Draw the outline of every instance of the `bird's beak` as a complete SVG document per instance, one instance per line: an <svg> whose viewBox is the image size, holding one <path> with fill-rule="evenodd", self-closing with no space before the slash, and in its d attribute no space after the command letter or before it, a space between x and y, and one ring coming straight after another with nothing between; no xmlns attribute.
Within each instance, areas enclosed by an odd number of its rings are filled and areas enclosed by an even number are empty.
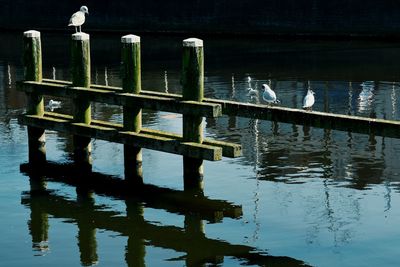
<svg viewBox="0 0 400 267"><path fill-rule="evenodd" d="M89 14L88 10L87 12L86 12L88 16Z"/></svg>

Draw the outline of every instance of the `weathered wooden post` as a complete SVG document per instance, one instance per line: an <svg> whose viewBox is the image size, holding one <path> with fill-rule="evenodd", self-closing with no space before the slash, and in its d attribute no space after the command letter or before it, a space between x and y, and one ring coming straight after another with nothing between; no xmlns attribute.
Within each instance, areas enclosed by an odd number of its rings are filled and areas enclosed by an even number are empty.
<svg viewBox="0 0 400 267"><path fill-rule="evenodd" d="M141 88L141 58L140 37L135 35L124 35L121 39L122 79L122 85L124 93L140 94ZM142 153L141 148L128 145L124 145L124 157L125 179L130 182L138 184L143 184L142 159ZM140 107L133 107L123 106L123 118L124 130L138 133L141 129L142 123L142 113Z"/></svg>
<svg viewBox="0 0 400 267"><path fill-rule="evenodd" d="M31 81L42 82L42 64L41 43L40 32L31 30L24 32L24 53L23 57L24 67L24 79L27 81ZM46 162L45 135L45 131L44 129L28 126L28 136L29 158L30 163L40 164ZM33 92L27 93L27 102L28 100L27 114L31 115L44 116L44 100L43 95Z"/></svg>
<svg viewBox="0 0 400 267"><path fill-rule="evenodd" d="M78 87L90 87L91 80L90 69L90 49L89 34L80 32L72 34L71 49L71 61L72 81L72 85ZM91 150L90 137L74 136L74 160L78 167L87 170L91 170L92 165ZM73 114L75 122L89 124L91 123L91 104L89 100L81 96L78 98L73 99Z"/></svg>
<svg viewBox="0 0 400 267"><path fill-rule="evenodd" d="M183 40L183 56L182 83L183 99L191 101L203 101L204 95L204 62L203 41L196 38L191 38ZM203 189L203 160L187 157L183 157L184 181L184 189ZM194 142L199 143L203 143L203 120L202 116L191 115L183 114L183 137L184 141Z"/></svg>

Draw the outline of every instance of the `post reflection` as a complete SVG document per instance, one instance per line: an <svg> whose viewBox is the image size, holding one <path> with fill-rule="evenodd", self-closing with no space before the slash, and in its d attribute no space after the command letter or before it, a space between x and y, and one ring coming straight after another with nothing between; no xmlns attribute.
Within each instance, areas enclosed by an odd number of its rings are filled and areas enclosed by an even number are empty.
<svg viewBox="0 0 400 267"><path fill-rule="evenodd" d="M115 232L128 238L125 253L125 261L128 266L146 266L146 246L150 246L173 250L186 255L175 260L185 262L186 266L203 266L222 263L225 256L229 256L247 264L263 266L305 266L304 262L288 257L275 257L250 246L230 244L226 241L208 238L205 231L204 212L189 209L184 212L184 228L147 221L144 216L145 212L144 203L137 196L125 198L126 210L126 215L119 212L104 210L104 206L96 204L92 194L78 189L78 196L76 200L71 200L49 191L45 194L36 194L37 185L33 185L30 192L24 194L21 203L31 209L30 230L34 244L48 242L48 232L50 227L49 218L60 218L66 223L76 223L78 227L77 242L80 254L81 264L85 266L90 266L101 262L101 256L97 255L98 243L95 232L99 229ZM145 206L156 207L160 205L154 197L153 202L148 200ZM191 198L199 198L189 193L186 197Z"/></svg>
<svg viewBox="0 0 400 267"><path fill-rule="evenodd" d="M78 241L78 245L80 253L80 261L83 266L89 266L94 265L98 263L97 247L96 234L96 229L95 224L91 216L85 216L81 214L83 216L79 216L77 221L78 231L78 235L77 237ZM84 210L89 210L95 208L95 203L93 193L85 190L77 190L77 205Z"/></svg>
<svg viewBox="0 0 400 267"><path fill-rule="evenodd" d="M32 245L33 251L39 253L35 255L42 256L46 254L50 248L48 243L49 235L48 237L49 223L48 214L42 210L39 202L35 202L37 203L32 203L31 208L30 220L28 222L29 231L31 235L32 239ZM29 180L31 189L30 194L31 194L39 198L45 198L47 194L45 177L38 174L32 173Z"/></svg>
<svg viewBox="0 0 400 267"><path fill-rule="evenodd" d="M145 240L137 235L132 234L128 236L125 254L125 260L128 266L135 266L141 267L146 266L145 261L146 250L145 247ZM126 210L128 225L136 226L134 225L142 225L145 223L144 216L144 209L143 204L131 199L125 200L126 206Z"/></svg>

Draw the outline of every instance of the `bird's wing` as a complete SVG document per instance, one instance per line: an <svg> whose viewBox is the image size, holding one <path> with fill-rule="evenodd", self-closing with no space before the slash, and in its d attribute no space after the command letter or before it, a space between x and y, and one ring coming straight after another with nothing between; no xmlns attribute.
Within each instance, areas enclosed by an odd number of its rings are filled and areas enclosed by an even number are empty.
<svg viewBox="0 0 400 267"><path fill-rule="evenodd" d="M276 101L276 95L274 91L270 90L266 91L265 91L263 95L263 99L268 102L271 102Z"/></svg>
<svg viewBox="0 0 400 267"><path fill-rule="evenodd" d="M82 25L85 21L85 17L83 12L79 11L78 11L71 16L68 26L78 26Z"/></svg>
<svg viewBox="0 0 400 267"><path fill-rule="evenodd" d="M315 100L313 95L311 94L307 94L304 99L303 102L303 107L310 107L314 104Z"/></svg>
<svg viewBox="0 0 400 267"><path fill-rule="evenodd" d="M269 90L268 95L268 96L270 99L271 100L275 101L276 99L276 95L274 91L273 90Z"/></svg>

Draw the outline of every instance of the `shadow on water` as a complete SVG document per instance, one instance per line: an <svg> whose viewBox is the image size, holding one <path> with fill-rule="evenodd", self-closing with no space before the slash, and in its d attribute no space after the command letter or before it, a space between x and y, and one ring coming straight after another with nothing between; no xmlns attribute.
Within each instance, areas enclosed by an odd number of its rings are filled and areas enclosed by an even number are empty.
<svg viewBox="0 0 400 267"><path fill-rule="evenodd" d="M214 212L214 222L219 220L216 210L222 210L223 216L238 217L241 213L241 208L220 200L211 200L197 194L186 193L147 185L135 190L127 189L123 181L98 173L88 173L83 184L77 181L74 176L70 176L75 172L72 166L50 163L44 168L45 172L38 170L27 164L21 165L22 171L29 173L30 178L31 190L22 194L22 204L30 208L31 214L28 224L32 240L33 249L37 251L44 251L49 250L49 230L50 226L49 217L65 219L65 222L77 224L78 230L78 242L81 264L86 267L100 262L97 251L96 229L113 231L128 237L125 253L125 261L128 266L145 266L146 246L172 249L178 252L184 252L184 256L169 260L171 261L185 261L186 266L206 266L206 264L222 264L225 256L236 258L243 265L276 266L307 266L304 262L288 257L273 256L249 246L231 244L225 241L208 238L205 233L203 218L210 219L209 212ZM155 225L144 218L144 210L148 207L162 209L184 215L184 227ZM93 192L124 199L126 207L126 216L118 212L102 210L104 207L95 203ZM77 185L77 200L73 201L58 195L53 191L46 190L46 183L50 180ZM130 190L132 197L125 195Z"/></svg>

